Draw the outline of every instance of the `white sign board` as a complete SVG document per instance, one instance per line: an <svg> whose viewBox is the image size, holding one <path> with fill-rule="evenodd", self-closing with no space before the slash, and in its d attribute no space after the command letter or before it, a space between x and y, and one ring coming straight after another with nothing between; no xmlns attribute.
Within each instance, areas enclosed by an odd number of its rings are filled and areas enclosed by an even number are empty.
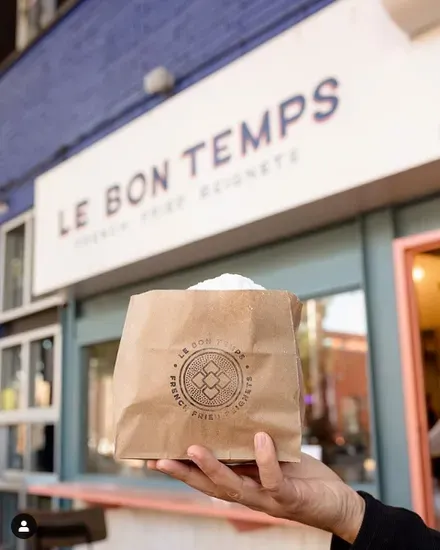
<svg viewBox="0 0 440 550"><path fill-rule="evenodd" d="M243 225L439 158L440 90L440 37L410 43L390 20L378 0L341 0L171 99L38 178L36 182L36 204L34 293L42 294Z"/></svg>

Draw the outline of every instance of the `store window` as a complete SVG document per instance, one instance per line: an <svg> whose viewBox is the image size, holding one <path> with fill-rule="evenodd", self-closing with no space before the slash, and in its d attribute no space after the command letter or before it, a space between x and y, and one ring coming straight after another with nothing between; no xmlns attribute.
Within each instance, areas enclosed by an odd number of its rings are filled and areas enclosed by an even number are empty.
<svg viewBox="0 0 440 550"><path fill-rule="evenodd" d="M23 50L34 40L46 30L56 19L64 8L71 6L76 2L73 0L1 0L0 5L0 63L15 52L19 52Z"/></svg>
<svg viewBox="0 0 440 550"><path fill-rule="evenodd" d="M0 339L0 477L7 477L10 472L40 472L51 473L55 472L55 460L54 456L56 429L59 417L60 399L61 343L61 332L58 324Z"/></svg>
<svg viewBox="0 0 440 550"><path fill-rule="evenodd" d="M0 410L15 410L19 408L25 397L23 393L23 384L24 380L21 365L21 345L8 347L1 350L0 388L2 389L0 404Z"/></svg>
<svg viewBox="0 0 440 550"><path fill-rule="evenodd" d="M32 225L32 213L28 212L23 215L16 218L7 223L2 225L0 229L0 255L2 274L0 282L1 300L1 311L6 312L12 310L17 310L22 308L31 302Z"/></svg>
<svg viewBox="0 0 440 550"><path fill-rule="evenodd" d="M56 425L53 423L24 423L22 424L0 425L0 466L0 477L3 481L14 478L16 474L39 473L51 474L56 473L55 462L55 435Z"/></svg>
<svg viewBox="0 0 440 550"><path fill-rule="evenodd" d="M315 446L322 459L348 483L364 483L373 482L375 478L375 462L372 455L372 442L369 403L368 370L368 346L364 294L361 290L304 302L303 316L298 335L304 375L306 411L305 420L304 443Z"/></svg>
<svg viewBox="0 0 440 550"><path fill-rule="evenodd" d="M29 394L30 406L37 407L51 407L53 403L54 371L54 361L55 357L54 348L55 341L53 336L30 342L30 371L29 386L30 392Z"/></svg>
<svg viewBox="0 0 440 550"><path fill-rule="evenodd" d="M35 298L32 293L32 278L33 220L33 214L31 210L3 224L0 229L0 322L6 322L21 316L29 315L42 310L59 305L62 301L61 296L55 295Z"/></svg>
<svg viewBox="0 0 440 550"><path fill-rule="evenodd" d="M4 277L3 308L5 310L21 307L25 299L24 292L24 274L25 254L26 224L22 223L5 234L5 254Z"/></svg>
<svg viewBox="0 0 440 550"><path fill-rule="evenodd" d="M6 454L4 462L4 469L10 471L10 470L19 471L24 469L23 459L24 459L26 435L26 425L20 424L3 427L4 433L3 439L5 440L5 444L4 449L6 450Z"/></svg>
<svg viewBox="0 0 440 550"><path fill-rule="evenodd" d="M114 450L113 390L112 383L114 367L119 344L118 340L93 345L85 348L88 377L88 421L86 469L88 473L95 473L111 475L123 475L137 477L160 475L146 469L144 461L139 460L123 461L116 461L113 456Z"/></svg>
<svg viewBox="0 0 440 550"><path fill-rule="evenodd" d="M306 424L304 432L304 444L340 475L346 481L353 484L375 482L375 463L372 453L372 443L370 419L370 405L368 381L368 349L364 295L362 291L354 291L313 300L307 300L304 304L302 321L298 333L304 375L306 410ZM87 472L92 473L142 476L146 474L144 463L140 461L128 461L116 462L113 457L114 439L112 396L112 378L119 342L115 340L85 347L88 384Z"/></svg>

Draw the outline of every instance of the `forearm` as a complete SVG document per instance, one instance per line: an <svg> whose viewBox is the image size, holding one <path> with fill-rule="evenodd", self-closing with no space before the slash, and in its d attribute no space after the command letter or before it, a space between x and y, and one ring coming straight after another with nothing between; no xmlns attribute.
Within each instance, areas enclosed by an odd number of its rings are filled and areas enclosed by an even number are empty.
<svg viewBox="0 0 440 550"><path fill-rule="evenodd" d="M358 493L364 498L366 505L364 519L360 531L355 541L352 545L335 536L332 540L331 550L436 550L440 550L440 533L428 528L419 516L414 513L404 509L387 506L381 503L369 495L362 493Z"/></svg>

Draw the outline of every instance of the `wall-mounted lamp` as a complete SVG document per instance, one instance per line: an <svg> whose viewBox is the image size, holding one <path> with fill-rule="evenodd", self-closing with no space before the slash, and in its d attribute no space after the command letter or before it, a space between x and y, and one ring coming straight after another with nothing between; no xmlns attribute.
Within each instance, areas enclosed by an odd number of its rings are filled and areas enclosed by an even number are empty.
<svg viewBox="0 0 440 550"><path fill-rule="evenodd" d="M162 66L156 68L149 72L145 75L143 83L145 92L152 95L155 94L166 94L170 92L174 89L175 81L175 77L169 70Z"/></svg>
<svg viewBox="0 0 440 550"><path fill-rule="evenodd" d="M9 210L9 204L6 199L4 199L0 198L0 216L6 214Z"/></svg>
<svg viewBox="0 0 440 550"><path fill-rule="evenodd" d="M425 271L422 267L416 266L415 266L412 271L412 275L413 281L418 282L424 279L425 275Z"/></svg>

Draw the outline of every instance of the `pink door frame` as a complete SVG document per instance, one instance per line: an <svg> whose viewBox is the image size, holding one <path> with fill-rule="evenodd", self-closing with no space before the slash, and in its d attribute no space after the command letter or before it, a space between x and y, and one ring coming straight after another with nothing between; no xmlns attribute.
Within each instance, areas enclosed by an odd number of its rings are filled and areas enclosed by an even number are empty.
<svg viewBox="0 0 440 550"><path fill-rule="evenodd" d="M402 369L408 451L410 464L410 477L412 493L413 508L430 526L435 527L435 517L432 492L433 491L430 460L426 411L423 367L417 301L412 275L414 258L417 254L435 249L440 249L440 230L435 230L407 237L395 239L393 243L396 294Z"/></svg>

